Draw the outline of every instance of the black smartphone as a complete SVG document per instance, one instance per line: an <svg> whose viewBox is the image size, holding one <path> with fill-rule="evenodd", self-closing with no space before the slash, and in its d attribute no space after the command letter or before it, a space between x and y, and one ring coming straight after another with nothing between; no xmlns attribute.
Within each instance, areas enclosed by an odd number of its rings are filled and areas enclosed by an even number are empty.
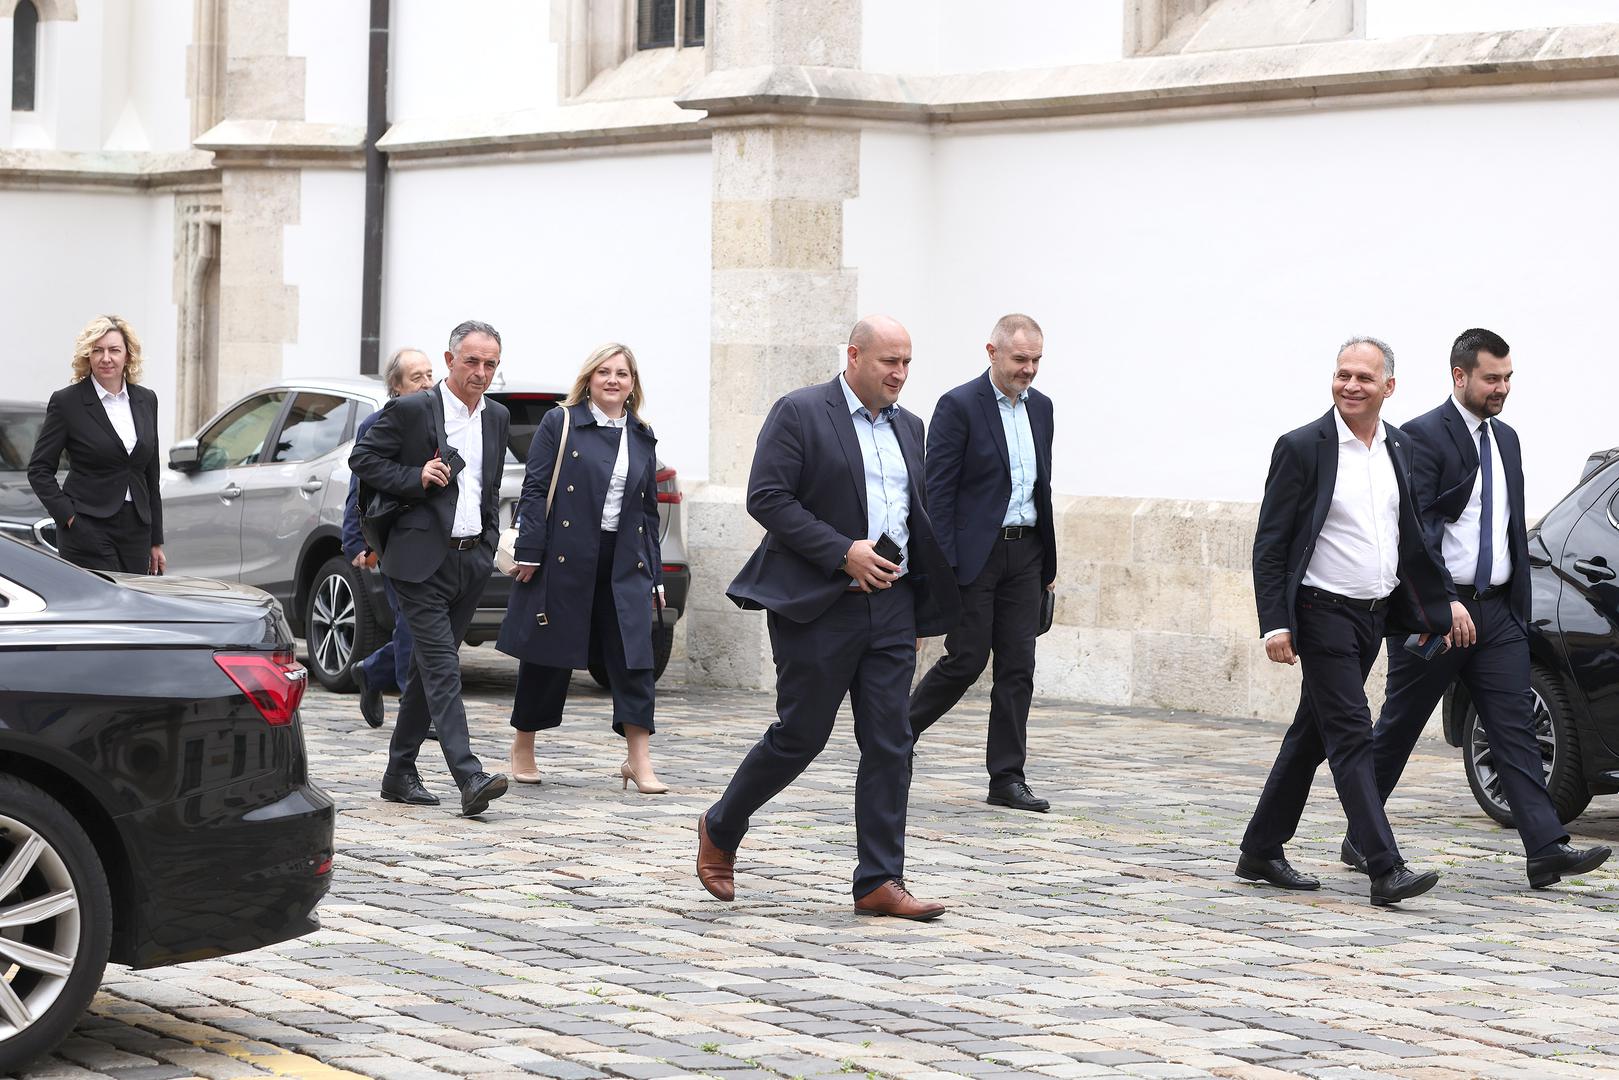
<svg viewBox="0 0 1619 1080"><path fill-rule="evenodd" d="M1430 660L1447 648L1444 636L1436 634L1429 637L1426 643L1419 644L1422 634L1412 634L1406 640L1404 644L1405 649L1423 660Z"/></svg>
<svg viewBox="0 0 1619 1080"><path fill-rule="evenodd" d="M897 543L884 531L875 542L874 547L875 554L891 563L898 565L903 564L904 556Z"/></svg>
<svg viewBox="0 0 1619 1080"><path fill-rule="evenodd" d="M465 468L466 463L464 458L454 446L447 446L442 449L439 456L450 469L450 481L454 482L459 473Z"/></svg>

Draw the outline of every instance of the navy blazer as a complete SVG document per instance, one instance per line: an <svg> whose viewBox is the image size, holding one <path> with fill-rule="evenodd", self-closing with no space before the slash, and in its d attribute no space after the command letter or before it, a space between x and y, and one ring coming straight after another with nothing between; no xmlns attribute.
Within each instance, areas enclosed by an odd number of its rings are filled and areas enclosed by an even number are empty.
<svg viewBox="0 0 1619 1080"><path fill-rule="evenodd" d="M601 518L621 437L630 439L625 484L613 554L612 591L628 669L654 668L652 647L653 589L663 581L656 480L656 439L651 428L632 414L621 433L599 425L587 403L551 409L540 421L531 443L520 504L516 560L540 565L530 582L514 582L497 644L498 650L527 661L553 667L584 669L589 661L592 616L602 533ZM563 422L572 424L555 494L548 491ZM543 627L536 616L546 615Z"/></svg>
<svg viewBox="0 0 1619 1080"><path fill-rule="evenodd" d="M849 407L837 377L830 382L793 391L775 402L759 434L748 485L747 510L766 530L765 538L727 589L727 597L744 609L766 609L794 622L807 623L824 614L849 587L849 578L840 567L854 541L868 536L868 515L864 461ZM894 425L909 477L909 534L907 571L915 587L917 635L930 636L946 633L960 618L960 599L953 572L935 537L927 511L924 479L924 426L919 417L899 408Z"/></svg>
<svg viewBox="0 0 1619 1080"><path fill-rule="evenodd" d="M137 439L133 449L127 451L105 411L94 378L87 377L51 394L28 468L30 486L60 528L67 529L67 520L81 512L97 518L111 518L121 509L127 493L140 520L150 525L152 546L163 544L163 537L156 393L141 385L126 382ZM60 486L55 476L64 449L69 455L69 473Z"/></svg>
<svg viewBox="0 0 1619 1080"><path fill-rule="evenodd" d="M444 408L440 385L389 401L364 436L355 443L349 459L350 469L368 486L414 504L397 517L380 560L380 570L395 581L424 582L435 573L448 554L460 479L423 491L421 469L439 450L439 432L444 431ZM482 424L483 456L482 520L484 545L491 559L498 536L498 507L510 415L503 405L485 396Z"/></svg>
<svg viewBox="0 0 1619 1080"><path fill-rule="evenodd" d="M369 549L361 532L358 502L359 476L352 471L346 497L343 523L341 533L342 552L349 561ZM356 442L363 437L381 414L380 409L365 416L357 426L355 434Z"/></svg>
<svg viewBox="0 0 1619 1080"><path fill-rule="evenodd" d="M926 471L928 510L941 548L963 586L977 579L997 541L1012 494L1009 449L994 387L988 372L946 393L937 403L927 440ZM1051 399L1031 387L1024 403L1035 443L1037 465L1034 500L1042 549L1042 584L1050 584L1056 577L1056 551L1051 499L1051 476L1054 412Z"/></svg>
<svg viewBox="0 0 1619 1080"><path fill-rule="evenodd" d="M1479 472L1480 462L1476 442L1452 399L1447 399L1442 405L1402 425L1413 443L1412 478L1419 516L1453 599L1458 591L1443 557L1444 525L1454 522L1465 511ZM1530 615L1531 599L1521 447L1515 430L1495 418L1491 423L1507 489L1509 511L1508 542L1513 568L1509 583L1509 605L1514 614L1526 625Z"/></svg>
<svg viewBox="0 0 1619 1080"><path fill-rule="evenodd" d="M1278 438L1272 457L1253 548L1253 575L1261 634L1280 627L1297 632L1296 595L1331 505L1338 467L1338 431L1332 408L1323 417ZM1427 543L1418 516L1410 478L1409 439L1401 429L1385 422L1387 449L1394 468L1400 504L1399 581L1388 609L1387 633L1447 633L1451 627L1450 600L1441 565Z"/></svg>

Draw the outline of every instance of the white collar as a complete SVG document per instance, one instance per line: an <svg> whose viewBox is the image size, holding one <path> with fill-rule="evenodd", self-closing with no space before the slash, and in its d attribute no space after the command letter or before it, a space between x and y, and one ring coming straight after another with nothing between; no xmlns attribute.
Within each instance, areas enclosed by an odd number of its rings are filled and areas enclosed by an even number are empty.
<svg viewBox="0 0 1619 1080"><path fill-rule="evenodd" d="M461 420L470 420L479 416L484 409L486 403L483 395L479 396L477 407L469 411L463 402L448 388L447 380L441 380L439 386L447 417L453 412L456 419Z"/></svg>
<svg viewBox="0 0 1619 1080"><path fill-rule="evenodd" d="M1340 444L1353 440L1359 442L1360 438L1347 425L1338 409L1334 406L1333 413ZM1371 449L1386 440L1386 428L1383 422L1379 419L1376 426Z"/></svg>
<svg viewBox="0 0 1619 1080"><path fill-rule="evenodd" d="M629 413L628 409L616 419L610 418L592 401L587 402L590 411L599 426L615 428L625 428Z"/></svg>
<svg viewBox="0 0 1619 1080"><path fill-rule="evenodd" d="M1451 401L1466 422L1471 433L1476 435L1480 426L1485 423L1485 418L1478 416L1468 409L1453 394Z"/></svg>
<svg viewBox="0 0 1619 1080"><path fill-rule="evenodd" d="M99 383L94 383L99 398L103 401L128 401L127 380L121 384L120 390L116 393L107 392Z"/></svg>

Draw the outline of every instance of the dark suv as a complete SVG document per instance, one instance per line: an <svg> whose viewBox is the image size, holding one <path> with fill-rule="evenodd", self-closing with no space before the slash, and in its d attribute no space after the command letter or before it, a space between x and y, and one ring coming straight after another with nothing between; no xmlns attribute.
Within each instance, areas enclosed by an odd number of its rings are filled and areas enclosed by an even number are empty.
<svg viewBox="0 0 1619 1080"><path fill-rule="evenodd" d="M353 690L352 668L391 634L392 620L376 570L357 570L341 553L341 527L350 474L347 461L359 421L385 404L387 394L379 379L359 376L284 380L246 395L204 425L196 437L174 444L162 486L166 553L171 571L242 582L263 589L280 600L292 624L304 631L310 671L327 689ZM683 507L676 472L660 462L657 477L662 526L661 539L668 606L662 628L653 631L657 673L661 676L669 657L675 625L684 609L690 578L684 550ZM557 388L507 383L488 394L511 411L511 426L502 484L501 523L509 523L521 487L528 448L539 421L564 395ZM512 580L496 572L490 578L466 640L477 645L497 638ZM599 682L606 676L592 665Z"/></svg>
<svg viewBox="0 0 1619 1080"><path fill-rule="evenodd" d="M1562 821L1571 821L1583 811L1593 796L1619 792L1619 544L1619 452L1618 448L1590 456L1580 482L1528 533L1533 612L1529 631L1535 728L1541 747L1548 789ZM1464 767L1476 799L1485 812L1503 825L1512 826L1512 814L1503 796L1491 749L1465 688L1458 683L1446 697L1443 714L1446 740L1463 749Z"/></svg>

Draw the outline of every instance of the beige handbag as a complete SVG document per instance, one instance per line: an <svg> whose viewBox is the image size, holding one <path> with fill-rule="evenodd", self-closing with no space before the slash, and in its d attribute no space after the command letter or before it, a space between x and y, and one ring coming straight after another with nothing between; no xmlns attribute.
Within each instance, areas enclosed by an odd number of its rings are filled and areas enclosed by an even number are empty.
<svg viewBox="0 0 1619 1080"><path fill-rule="evenodd" d="M519 535L520 501L518 511L514 513L514 520L499 536L495 558L495 566L503 574L513 576L518 566L515 556L515 549ZM547 504L546 517L548 521L555 502L555 494L571 425L566 414L567 406L558 406L564 409L564 418L550 482L547 492Z"/></svg>

